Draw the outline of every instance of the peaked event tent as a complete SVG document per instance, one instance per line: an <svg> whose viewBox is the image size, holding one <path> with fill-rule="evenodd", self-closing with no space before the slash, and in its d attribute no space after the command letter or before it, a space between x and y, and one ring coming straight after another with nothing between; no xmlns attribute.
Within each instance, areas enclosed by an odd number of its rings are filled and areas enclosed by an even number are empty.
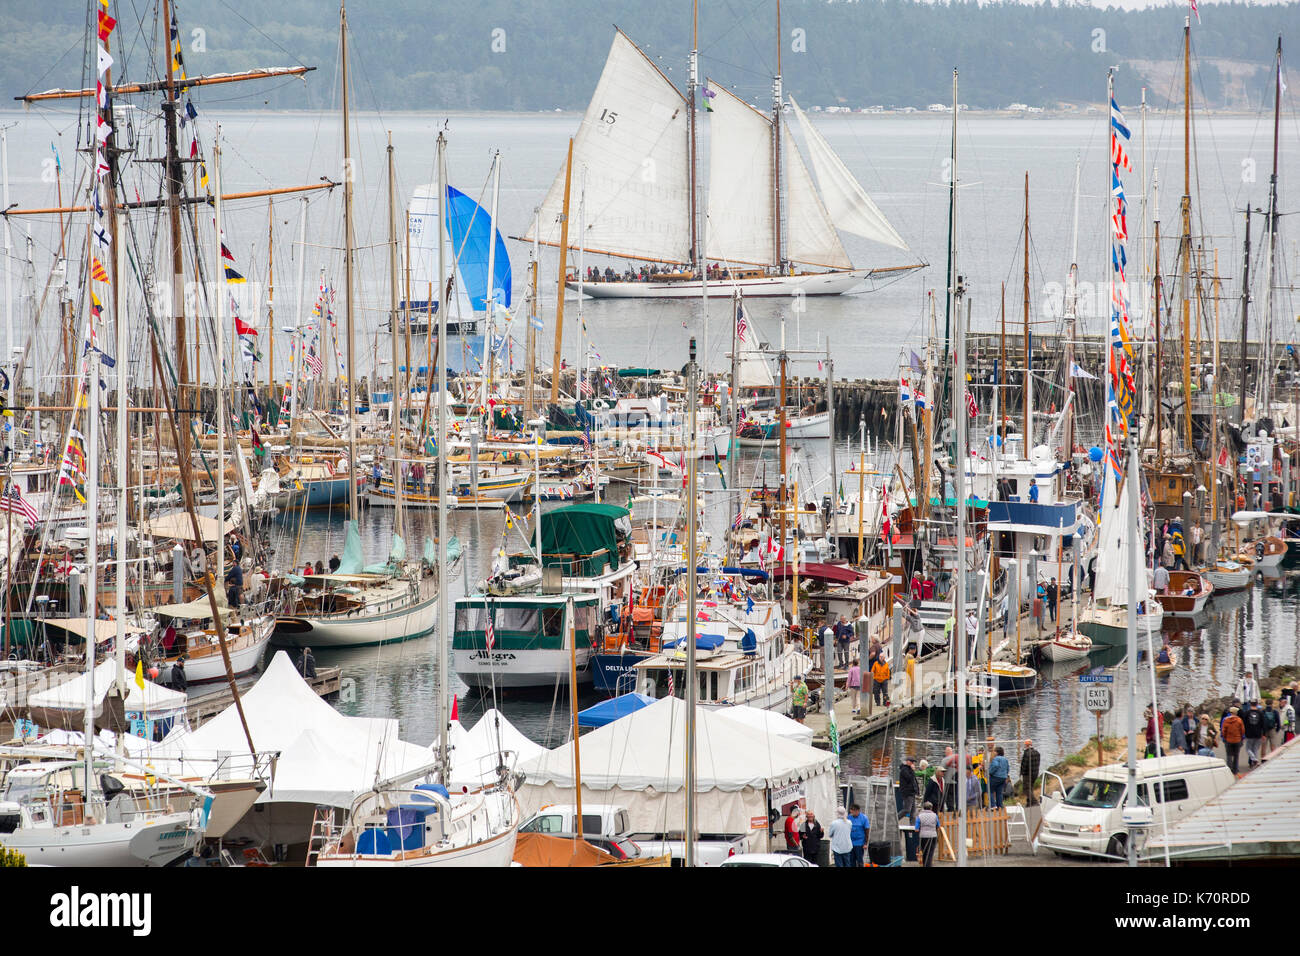
<svg viewBox="0 0 1300 956"><path fill-rule="evenodd" d="M432 762L430 750L399 740L397 719L350 717L338 712L307 685L283 650L276 653L255 685L242 695L242 704L254 745L259 752L280 751L273 783L258 799L258 804L295 803L349 807L355 796L382 779ZM215 758L219 753L248 754L248 744L234 704L196 730L163 743L164 756L185 757L187 761Z"/></svg>
<svg viewBox="0 0 1300 956"><path fill-rule="evenodd" d="M697 710L697 805L701 832L749 833L751 848L760 849L765 828L750 828L753 820L767 821L769 791L802 787L808 806L825 819L832 819L837 794L833 754L754 728L726 716L723 710ZM626 806L633 832L681 831L684 819L685 703L677 698L665 698L580 737L584 801ZM574 797L573 741L521 764L526 777L519 799L526 815L546 804L571 803Z"/></svg>
<svg viewBox="0 0 1300 956"><path fill-rule="evenodd" d="M146 680L143 691L136 683L134 671L126 674L127 694L124 704L126 711L139 711L144 709L153 714L172 712L186 707L187 695L161 686ZM53 687L30 696L26 705L33 710L64 711L75 711L78 717L84 712L86 702L87 676L83 673ZM115 679L117 666L113 660L106 660L97 665L94 672L94 697L95 715L99 714L104 700Z"/></svg>

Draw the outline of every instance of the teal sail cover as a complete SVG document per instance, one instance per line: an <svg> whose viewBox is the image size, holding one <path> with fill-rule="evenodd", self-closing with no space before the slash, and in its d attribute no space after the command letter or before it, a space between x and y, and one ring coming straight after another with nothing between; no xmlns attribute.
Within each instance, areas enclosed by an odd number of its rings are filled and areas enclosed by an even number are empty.
<svg viewBox="0 0 1300 956"><path fill-rule="evenodd" d="M403 538L394 532L389 556L386 562L379 564L372 564L365 568L366 573L382 574L396 571L400 569L406 557L406 548Z"/></svg>
<svg viewBox="0 0 1300 956"><path fill-rule="evenodd" d="M337 573L347 575L360 573L363 569L363 558L361 542L356 520L348 520L346 524L345 545Z"/></svg>

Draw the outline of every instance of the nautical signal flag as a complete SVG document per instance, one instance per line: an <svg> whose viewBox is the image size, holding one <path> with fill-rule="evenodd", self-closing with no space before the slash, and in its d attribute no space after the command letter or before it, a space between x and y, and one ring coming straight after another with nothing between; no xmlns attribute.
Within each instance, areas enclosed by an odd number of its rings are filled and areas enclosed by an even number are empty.
<svg viewBox="0 0 1300 956"><path fill-rule="evenodd" d="M233 268L227 265L224 270L226 281L229 283L243 283L246 281L244 277Z"/></svg>
<svg viewBox="0 0 1300 956"><path fill-rule="evenodd" d="M234 316L236 332L240 335L258 335L256 328L243 322L238 316Z"/></svg>
<svg viewBox="0 0 1300 956"><path fill-rule="evenodd" d="M102 303L94 293L92 289L91 297L92 295L92 312L97 316L101 316L103 308Z"/></svg>
<svg viewBox="0 0 1300 956"><path fill-rule="evenodd" d="M98 37L101 41L106 40L115 26L117 21L102 9L98 14Z"/></svg>
<svg viewBox="0 0 1300 956"><path fill-rule="evenodd" d="M234 261L234 257L224 242L221 242L220 247L220 252L223 259Z"/></svg>
<svg viewBox="0 0 1300 956"><path fill-rule="evenodd" d="M92 276L96 281L105 282L110 282L108 273L100 260L96 257L92 257L92 265L91 272Z"/></svg>

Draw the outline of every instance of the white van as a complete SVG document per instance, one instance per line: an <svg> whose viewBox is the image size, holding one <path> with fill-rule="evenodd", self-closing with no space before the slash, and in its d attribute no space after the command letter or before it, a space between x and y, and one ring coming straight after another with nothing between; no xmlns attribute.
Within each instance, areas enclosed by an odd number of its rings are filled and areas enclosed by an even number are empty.
<svg viewBox="0 0 1300 956"><path fill-rule="evenodd" d="M1122 820L1128 783L1128 770L1125 764L1117 763L1090 770L1066 793L1060 787L1055 797L1049 797L1045 782L1042 826L1038 839L1039 845L1063 854L1070 853L1124 857L1127 852L1128 829ZM1216 796L1236 781L1233 775L1221 758L1179 755L1138 760L1137 768L1137 804L1151 810L1150 832L1162 832L1166 824L1172 825Z"/></svg>

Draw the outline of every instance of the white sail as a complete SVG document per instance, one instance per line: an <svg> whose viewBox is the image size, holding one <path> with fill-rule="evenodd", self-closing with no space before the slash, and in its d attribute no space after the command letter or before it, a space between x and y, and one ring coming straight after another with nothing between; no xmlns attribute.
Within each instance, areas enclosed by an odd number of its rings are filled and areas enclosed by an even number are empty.
<svg viewBox="0 0 1300 956"><path fill-rule="evenodd" d="M709 81L708 88L716 94L711 100L708 217L705 241L706 258L732 263L767 265L776 263L775 232L773 218L774 195L773 178L773 132L771 120L731 93Z"/></svg>
<svg viewBox="0 0 1300 956"><path fill-rule="evenodd" d="M853 266L841 242L827 210L817 192L807 168L787 127L784 140L784 160L786 176L786 258L791 261L833 269L851 270Z"/></svg>
<svg viewBox="0 0 1300 956"><path fill-rule="evenodd" d="M1103 462L1104 484L1102 498L1094 596L1098 600L1107 600L1113 607L1127 606L1129 599L1129 580L1130 542L1133 535L1139 533L1137 529L1129 526L1129 487L1127 481L1117 480L1107 465ZM1145 579L1145 571L1139 571L1139 579Z"/></svg>
<svg viewBox="0 0 1300 956"><path fill-rule="evenodd" d="M825 205L834 224L841 230L887 245L906 250L908 245L883 215L843 162L807 118L792 97L791 104L800 121Z"/></svg>
<svg viewBox="0 0 1300 956"><path fill-rule="evenodd" d="M435 305L440 294L435 276L439 265L438 241L441 236L443 248L442 256L449 270L455 271L454 294L456 301L449 304L449 321L459 318L470 319L474 314L466 282L456 267L457 250L453 248L449 235L439 224L438 188L436 184L418 186L413 193L409 208L411 295L413 302L420 303L431 297Z"/></svg>
<svg viewBox="0 0 1300 956"><path fill-rule="evenodd" d="M683 263L690 259L690 228L688 168L688 113L684 97L625 35L618 32L573 144L573 197L584 166L586 171L586 228L583 243L587 251L635 259ZM566 173L562 165L540 208L540 242L559 245ZM576 249L580 240L573 215L568 235L569 247ZM531 226L525 240L535 239Z"/></svg>

